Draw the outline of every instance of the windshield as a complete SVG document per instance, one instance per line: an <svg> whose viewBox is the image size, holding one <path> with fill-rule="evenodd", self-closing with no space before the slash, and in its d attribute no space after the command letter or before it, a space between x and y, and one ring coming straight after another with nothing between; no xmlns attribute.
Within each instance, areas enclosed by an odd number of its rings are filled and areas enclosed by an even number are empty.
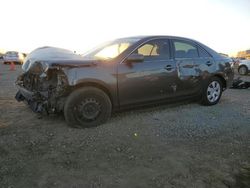
<svg viewBox="0 0 250 188"><path fill-rule="evenodd" d="M17 57L18 56L18 52L10 51L8 51L8 53L7 51L5 55L11 57Z"/></svg>
<svg viewBox="0 0 250 188"><path fill-rule="evenodd" d="M105 60L116 58L118 56L123 52L129 47L133 44L140 40L140 38L127 38L125 39L120 39L110 42L103 44L94 49L87 53L83 55L84 58L90 60L94 60L98 59Z"/></svg>

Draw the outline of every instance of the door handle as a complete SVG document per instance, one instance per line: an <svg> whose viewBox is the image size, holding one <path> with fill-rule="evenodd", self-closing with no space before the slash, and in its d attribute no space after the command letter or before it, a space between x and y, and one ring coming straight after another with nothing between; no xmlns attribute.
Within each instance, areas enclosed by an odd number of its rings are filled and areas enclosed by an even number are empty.
<svg viewBox="0 0 250 188"><path fill-rule="evenodd" d="M173 69L172 65L166 65L165 68L167 71L171 71Z"/></svg>
<svg viewBox="0 0 250 188"><path fill-rule="evenodd" d="M211 66L213 63L211 61L207 61L206 64L206 65Z"/></svg>

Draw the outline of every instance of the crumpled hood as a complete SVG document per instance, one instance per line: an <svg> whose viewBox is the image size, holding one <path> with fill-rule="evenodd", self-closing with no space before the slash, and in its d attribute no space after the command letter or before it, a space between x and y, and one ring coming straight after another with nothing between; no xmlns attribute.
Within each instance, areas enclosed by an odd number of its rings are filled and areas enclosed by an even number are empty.
<svg viewBox="0 0 250 188"><path fill-rule="evenodd" d="M89 66L94 64L97 62L94 60L85 60L83 56L76 54L75 54L69 50L53 47L40 47L42 48L38 48L33 51L25 58L24 63L22 66L23 71L26 72L32 67L36 64L41 63L39 62L44 62L50 66L50 67L57 66L66 66L70 67L77 66Z"/></svg>

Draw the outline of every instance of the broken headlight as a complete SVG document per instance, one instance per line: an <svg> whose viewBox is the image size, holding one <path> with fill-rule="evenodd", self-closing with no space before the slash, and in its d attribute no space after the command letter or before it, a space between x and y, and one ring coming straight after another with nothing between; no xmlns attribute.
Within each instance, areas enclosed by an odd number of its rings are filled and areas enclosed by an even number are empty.
<svg viewBox="0 0 250 188"><path fill-rule="evenodd" d="M49 68L49 64L45 62L41 62L43 70L43 73L46 73L47 72Z"/></svg>
<svg viewBox="0 0 250 188"><path fill-rule="evenodd" d="M38 62L34 62L31 66L30 65L29 72L33 72L32 73L40 75L47 72L49 68L49 64L45 62L40 61L36 61Z"/></svg>

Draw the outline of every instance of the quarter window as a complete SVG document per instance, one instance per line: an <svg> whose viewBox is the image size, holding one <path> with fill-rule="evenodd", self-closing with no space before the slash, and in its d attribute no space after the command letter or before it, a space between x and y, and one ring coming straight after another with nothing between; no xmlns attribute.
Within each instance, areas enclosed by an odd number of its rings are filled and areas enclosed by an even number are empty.
<svg viewBox="0 0 250 188"><path fill-rule="evenodd" d="M195 45L185 42L179 41L174 41L175 54L175 58L194 58L198 57L198 51Z"/></svg>

